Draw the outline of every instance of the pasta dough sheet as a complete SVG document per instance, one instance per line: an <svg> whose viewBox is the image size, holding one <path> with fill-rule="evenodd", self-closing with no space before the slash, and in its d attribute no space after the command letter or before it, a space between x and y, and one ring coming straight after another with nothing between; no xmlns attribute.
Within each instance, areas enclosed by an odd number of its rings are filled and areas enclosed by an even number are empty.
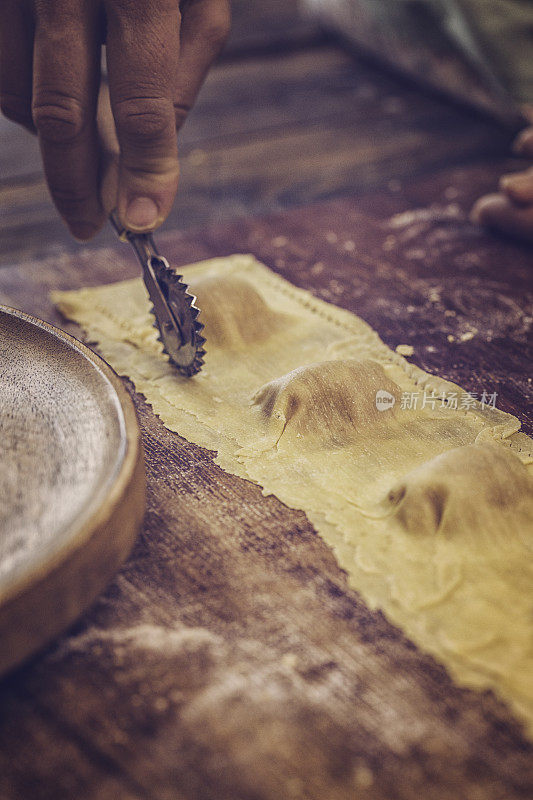
<svg viewBox="0 0 533 800"><path fill-rule="evenodd" d="M78 322L118 373L128 376L168 427L194 443L217 451L216 462L225 470L255 482L293 508L304 510L349 576L350 583L372 608L379 608L422 649L444 664L459 685L494 690L533 731L533 565L533 508L532 443L513 416L464 398L460 387L427 374L389 349L363 320L289 284L249 256L237 255L189 266L181 270L197 297L208 340L205 370L191 379L181 378L166 361L152 325L147 296L141 279L52 295L62 314Z"/></svg>

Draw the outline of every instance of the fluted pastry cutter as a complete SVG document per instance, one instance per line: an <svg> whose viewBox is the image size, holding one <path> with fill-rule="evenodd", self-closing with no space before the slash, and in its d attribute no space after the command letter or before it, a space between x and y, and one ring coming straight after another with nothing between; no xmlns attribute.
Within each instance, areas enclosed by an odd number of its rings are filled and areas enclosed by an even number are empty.
<svg viewBox="0 0 533 800"><path fill-rule="evenodd" d="M143 278L152 303L152 312L155 318L154 326L159 330L158 338L171 362L182 375L189 377L199 372L203 364L205 338L202 333L204 325L197 319L200 311L196 306L196 297L188 291L188 287L177 272L171 268L166 258L159 254L151 233L134 233L124 228L114 211L110 216L110 220L121 241L129 241L135 251L143 269Z"/></svg>

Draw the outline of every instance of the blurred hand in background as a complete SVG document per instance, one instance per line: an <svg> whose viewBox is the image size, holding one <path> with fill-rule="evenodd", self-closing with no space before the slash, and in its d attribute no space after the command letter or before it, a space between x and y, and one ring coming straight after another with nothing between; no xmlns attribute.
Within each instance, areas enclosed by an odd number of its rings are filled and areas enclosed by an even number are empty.
<svg viewBox="0 0 533 800"><path fill-rule="evenodd" d="M503 176L500 180L499 192L482 197L477 201L472 210L472 217L474 221L500 231L533 242L533 167L523 171ZM515 140L513 148L515 154L528 158L533 159L533 107L529 107L524 110L532 123L531 127L526 127Z"/></svg>

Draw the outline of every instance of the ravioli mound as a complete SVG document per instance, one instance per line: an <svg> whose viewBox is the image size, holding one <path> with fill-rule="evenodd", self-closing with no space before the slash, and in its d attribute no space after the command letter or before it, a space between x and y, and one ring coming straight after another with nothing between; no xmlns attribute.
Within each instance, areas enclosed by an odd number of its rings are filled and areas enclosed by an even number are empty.
<svg viewBox="0 0 533 800"><path fill-rule="evenodd" d="M394 413L393 406L383 412L378 411L376 404L376 393L381 390L387 391L398 401L400 397L399 387L387 377L382 366L370 360L351 359L324 362L300 367L262 386L254 396L252 401L279 430L283 440L300 438L329 447L341 447L353 441L356 436L365 426L378 424Z"/></svg>
<svg viewBox="0 0 533 800"><path fill-rule="evenodd" d="M533 480L526 466L510 451L500 446L485 444L475 444L450 450L417 468L390 490L386 502L394 507L394 515L403 528L413 534L461 535L466 531L484 536L488 549L480 557L486 555L489 548L488 532L494 529L496 534L511 525L523 527L527 534L527 523L533 519ZM512 542L512 532L507 539ZM533 547L533 529L531 541Z"/></svg>
<svg viewBox="0 0 533 800"><path fill-rule="evenodd" d="M290 325L290 318L276 312L267 305L259 292L246 280L233 276L217 276L210 275L196 279L191 285L197 297L198 305L201 310L200 321L205 325L205 335L209 340L209 345L229 349L238 349L264 342L272 333Z"/></svg>
<svg viewBox="0 0 533 800"><path fill-rule="evenodd" d="M422 371L383 344L375 332L355 315L320 301L307 292L295 288L249 256L232 256L183 268L184 277L197 294L207 335L206 368L191 380L179 377L164 357L152 326L146 294L141 279L53 295L62 313L79 322L119 374L128 376L168 427L193 442L217 451L216 462L228 471L255 482L293 508L303 509L334 551L349 580L370 606L379 608L422 649L444 664L459 685L495 691L533 731L533 564L532 443L513 416L474 403L463 409L439 402L410 408L402 401L404 394L441 398L452 392L460 397L461 388Z"/></svg>

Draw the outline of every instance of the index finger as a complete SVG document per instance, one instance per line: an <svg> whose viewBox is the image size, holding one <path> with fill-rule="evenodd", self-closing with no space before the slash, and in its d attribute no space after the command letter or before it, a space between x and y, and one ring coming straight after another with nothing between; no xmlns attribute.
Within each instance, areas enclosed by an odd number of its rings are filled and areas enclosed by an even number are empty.
<svg viewBox="0 0 533 800"><path fill-rule="evenodd" d="M74 235L81 239L88 239L101 227L105 218L98 197L98 148L96 132L96 102L99 77L99 58L100 50L97 40L95 15L91 5L79 0L57 0L45 2L36 3L32 114L39 140L47 182L55 204Z"/></svg>
<svg viewBox="0 0 533 800"><path fill-rule="evenodd" d="M180 14L177 0L158 0L155 12L153 3L132 3L125 0L115 0L107 5L107 60L111 103L120 149L117 207L120 220L132 231L145 231L158 227L170 211L177 189L179 171L173 101L173 81L179 57Z"/></svg>

